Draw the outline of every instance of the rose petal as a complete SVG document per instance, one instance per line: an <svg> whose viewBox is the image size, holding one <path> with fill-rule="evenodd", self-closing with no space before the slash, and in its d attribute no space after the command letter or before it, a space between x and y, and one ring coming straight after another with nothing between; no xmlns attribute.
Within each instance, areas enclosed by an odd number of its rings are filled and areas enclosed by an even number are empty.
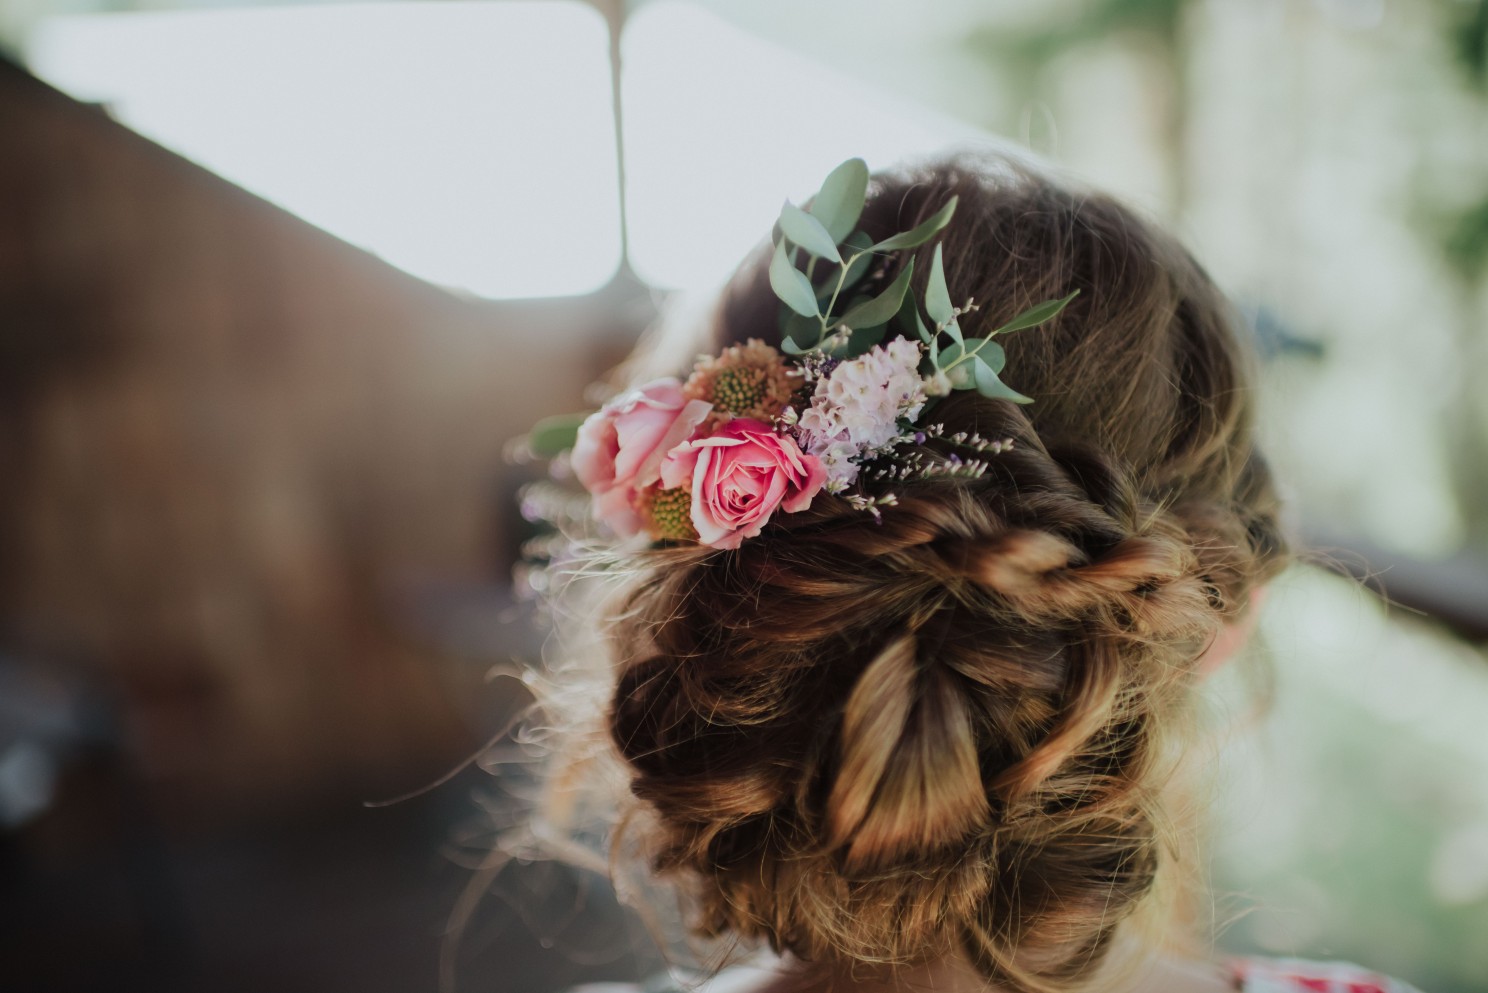
<svg viewBox="0 0 1488 993"><path fill-rule="evenodd" d="M689 439L698 426L706 419L712 409L712 404L701 400L689 400L682 408L668 430L653 448L650 455L636 470L635 486L644 487L656 482L660 474L660 466L672 449Z"/></svg>
<svg viewBox="0 0 1488 993"><path fill-rule="evenodd" d="M661 464L662 481L672 486L686 478L690 467L693 500L690 512L701 542L719 548L737 548L744 538L758 536L777 510L804 509L826 481L826 469L821 460L803 452L792 436L777 434L770 425L755 419L732 419L710 437L688 441L676 447Z"/></svg>
<svg viewBox="0 0 1488 993"><path fill-rule="evenodd" d="M796 493L782 502L782 508L789 513L799 512L807 509L816 495L825 484L827 476L826 468L820 460L813 456L803 454L802 459L807 476Z"/></svg>
<svg viewBox="0 0 1488 993"><path fill-rule="evenodd" d="M729 529L718 522L709 511L705 494L705 481L709 478L710 463L714 460L715 452L713 446L699 446L696 464L692 478L692 498L690 515L695 529L698 533L700 542L718 547L737 547L737 542L732 546L718 544L729 536Z"/></svg>
<svg viewBox="0 0 1488 993"><path fill-rule="evenodd" d="M618 439L613 422L604 411L598 411L588 417L580 426L570 459L575 475L583 486L592 492L606 488L614 483L614 460L618 452Z"/></svg>
<svg viewBox="0 0 1488 993"><path fill-rule="evenodd" d="M634 492L627 487L616 487L596 496L594 507L595 516L623 538L632 537L641 530L642 522L633 502Z"/></svg>

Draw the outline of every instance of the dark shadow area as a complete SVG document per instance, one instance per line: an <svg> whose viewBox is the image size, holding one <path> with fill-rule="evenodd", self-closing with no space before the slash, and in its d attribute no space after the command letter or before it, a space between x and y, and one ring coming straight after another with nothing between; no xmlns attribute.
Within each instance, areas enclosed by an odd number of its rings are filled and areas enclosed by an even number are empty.
<svg viewBox="0 0 1488 993"><path fill-rule="evenodd" d="M525 529L512 496L531 470L506 464L502 448L539 416L581 408L583 388L624 353L655 312L650 296L625 277L590 298L496 304L433 288L241 191L41 84L10 63L0 63L0 503L0 989L21 991L162 990L435 990L442 933L471 872L451 858L450 838L479 813L471 791L492 788L489 775L472 767L436 791L384 809L363 806L428 785L475 753L522 700L507 681L485 679L491 666L534 656L537 639L510 595L510 568ZM590 960L544 941L496 900L474 916L459 963L460 989L543 992L589 977L632 975L638 967L619 949ZM541 349L544 377L524 376Z"/></svg>

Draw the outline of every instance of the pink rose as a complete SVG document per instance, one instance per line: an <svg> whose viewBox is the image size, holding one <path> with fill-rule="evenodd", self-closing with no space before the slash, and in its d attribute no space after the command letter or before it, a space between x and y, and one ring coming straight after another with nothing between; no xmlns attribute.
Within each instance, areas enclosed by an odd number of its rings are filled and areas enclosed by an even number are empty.
<svg viewBox="0 0 1488 993"><path fill-rule="evenodd" d="M578 479L595 497L594 515L625 538L640 532L643 523L634 505L639 491L658 480L662 461L670 450L688 439L713 408L706 401L685 399L678 379L660 379L619 396L583 421L571 454L571 464Z"/></svg>
<svg viewBox="0 0 1488 993"><path fill-rule="evenodd" d="M745 538L757 536L778 507L789 513L805 510L826 480L826 471L819 459L802 451L793 438L776 434L769 425L754 419L735 418L711 436L686 442L671 451L661 465L661 480L666 489L690 484L692 494L690 515L702 543L723 549L737 548Z"/></svg>

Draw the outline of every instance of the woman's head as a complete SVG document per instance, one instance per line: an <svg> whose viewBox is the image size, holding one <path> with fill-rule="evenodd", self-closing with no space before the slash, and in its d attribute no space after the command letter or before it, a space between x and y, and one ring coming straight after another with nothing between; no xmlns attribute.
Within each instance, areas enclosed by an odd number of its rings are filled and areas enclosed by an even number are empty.
<svg viewBox="0 0 1488 993"><path fill-rule="evenodd" d="M923 418L946 429L1015 440L981 478L934 478L902 484L880 520L826 493L728 552L696 544L646 551L608 629L617 668L609 731L632 776L631 791L650 811L656 864L691 891L705 932L761 939L810 961L905 963L960 953L1003 982L1056 985L1089 973L1121 922L1142 902L1170 855L1160 842L1161 761L1203 648L1284 560L1270 476L1254 446L1247 358L1224 299L1179 244L1106 197L1071 190L1025 168L954 161L875 179L860 225L874 239L910 228L959 195L957 215L942 237L946 279L958 299L978 302L960 323L969 338L1042 300L1081 292L1052 323L1007 338L1007 381L1036 401L1027 407L958 391ZM777 306L761 259L753 260L727 287L711 330L713 351L757 337L778 345ZM905 251L874 279L892 280L911 254Z"/></svg>

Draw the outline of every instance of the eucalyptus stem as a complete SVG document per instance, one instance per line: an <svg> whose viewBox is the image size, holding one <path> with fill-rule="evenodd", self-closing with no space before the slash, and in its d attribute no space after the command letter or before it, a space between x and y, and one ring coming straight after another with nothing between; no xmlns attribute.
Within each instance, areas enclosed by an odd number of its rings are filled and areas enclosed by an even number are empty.
<svg viewBox="0 0 1488 993"><path fill-rule="evenodd" d="M867 254L868 250L866 249L853 255L842 263L836 285L824 313L818 314L821 324L821 328L818 339L818 345L825 338L828 327L828 321L842 289L847 274L851 267L862 255Z"/></svg>
<svg viewBox="0 0 1488 993"><path fill-rule="evenodd" d="M980 343L973 349L967 351L963 341L961 355L949 365L939 370L946 373L969 360L974 358L990 343L998 332L994 331L981 339ZM952 316L947 320L938 324L935 330L935 337L938 338L940 334L945 333L945 328L958 320L961 314L977 309L969 303L965 308L955 308Z"/></svg>
<svg viewBox="0 0 1488 993"><path fill-rule="evenodd" d="M966 350L963 344L963 350L960 356L948 366L944 367L941 371L947 372L968 360L975 358L986 345L991 342L991 338L984 338L973 350Z"/></svg>

